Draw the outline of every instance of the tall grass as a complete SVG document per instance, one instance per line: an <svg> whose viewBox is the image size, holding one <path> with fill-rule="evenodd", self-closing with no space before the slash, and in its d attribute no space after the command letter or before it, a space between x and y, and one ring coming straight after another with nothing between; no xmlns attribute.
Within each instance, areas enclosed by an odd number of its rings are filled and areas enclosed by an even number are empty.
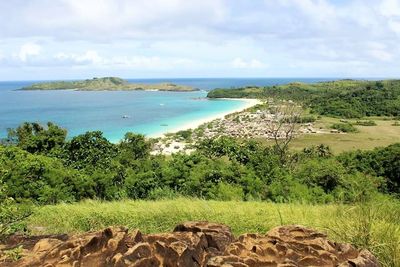
<svg viewBox="0 0 400 267"><path fill-rule="evenodd" d="M171 231L175 225L181 222L193 220L204 220L228 224L236 236L246 232L255 232L264 233L276 226L284 224L299 224L317 229L328 234L330 239L341 242L349 242L360 248L366 248L372 251L379 259L383 266L400 266L400 202L386 198L381 199L360 205L320 205L298 204L279 204L264 202L235 202L209 201L194 199L181 198L173 200L145 201L126 200L114 202L86 201L74 204L62 204L37 208L28 222L33 234L66 233L76 233L85 231L98 230L110 226L122 225L132 229L137 227L144 233L149 233Z"/></svg>

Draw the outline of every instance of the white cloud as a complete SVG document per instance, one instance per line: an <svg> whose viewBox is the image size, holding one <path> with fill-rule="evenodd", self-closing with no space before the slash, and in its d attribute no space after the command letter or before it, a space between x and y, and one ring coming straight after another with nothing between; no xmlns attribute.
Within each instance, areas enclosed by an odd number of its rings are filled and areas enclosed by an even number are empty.
<svg viewBox="0 0 400 267"><path fill-rule="evenodd" d="M99 56L97 51L89 50L83 54L63 53L65 52L57 53L54 57L55 59L61 62L63 62L81 65L96 64L104 64L105 60L100 56Z"/></svg>
<svg viewBox="0 0 400 267"><path fill-rule="evenodd" d="M236 57L231 63L231 64L233 68L248 69L253 69L262 68L266 67L266 65L260 61L256 59L245 60L239 57Z"/></svg>
<svg viewBox="0 0 400 267"><path fill-rule="evenodd" d="M395 76L400 74L396 64L400 59L400 0L244 0L77 0L16 0L0 2L0 48L3 52L0 68L13 68L27 66L27 70L14 75L23 75L37 67L42 73L55 67L61 78L76 65L83 75L93 69L128 71L135 69L134 74L151 76L154 72L165 77L166 73L178 77L182 74L189 76L244 75L264 75L265 68L269 66L268 75L283 76L293 75L314 76L331 76L340 73L362 76ZM289 66L303 66L301 70ZM341 70L335 71L335 66Z"/></svg>
<svg viewBox="0 0 400 267"><path fill-rule="evenodd" d="M393 59L393 55L390 53L386 51L377 49L374 49L369 51L369 54L374 58L381 61L391 61Z"/></svg>
<svg viewBox="0 0 400 267"><path fill-rule="evenodd" d="M113 56L109 57L101 56L97 51L89 50L82 54L70 53L61 52L56 54L53 58L61 64L73 66L92 66L96 67L117 68L132 68L155 69L169 69L178 66L184 66L188 67L193 65L193 61L188 59L182 58L162 58L158 56Z"/></svg>
<svg viewBox="0 0 400 267"><path fill-rule="evenodd" d="M398 0L385 0L381 1L380 9L381 13L385 16L400 16L400 4Z"/></svg>
<svg viewBox="0 0 400 267"><path fill-rule="evenodd" d="M18 55L18 57L21 61L26 62L30 56L31 57L36 56L40 54L41 50L41 46L38 45L34 43L26 43L21 46Z"/></svg>
<svg viewBox="0 0 400 267"><path fill-rule="evenodd" d="M391 30L398 34L400 34L400 20L390 20L388 23L389 26Z"/></svg>

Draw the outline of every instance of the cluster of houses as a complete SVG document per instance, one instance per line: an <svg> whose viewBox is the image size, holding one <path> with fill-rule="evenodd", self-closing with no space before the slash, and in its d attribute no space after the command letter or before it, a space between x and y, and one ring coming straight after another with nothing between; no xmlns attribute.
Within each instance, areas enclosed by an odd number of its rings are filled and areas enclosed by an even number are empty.
<svg viewBox="0 0 400 267"><path fill-rule="evenodd" d="M221 136L226 136L250 139L256 138L261 139L286 138L288 133L295 135L302 134L318 133L319 131L315 129L313 123L299 123L293 126L293 123L281 123L285 118L286 114L275 113L273 114L269 109L265 108L266 109L249 110L237 113L229 114L223 119L218 119L202 125L194 130L189 140L173 135L159 140L155 145L153 151L154 154L172 154L182 151L186 152L191 151L190 146L194 143L201 140ZM294 127L294 131L290 131L288 127Z"/></svg>
<svg viewBox="0 0 400 267"><path fill-rule="evenodd" d="M197 139L208 138L213 138L222 135L243 138L257 138L272 139L276 137L278 138L286 138L286 134L291 131L287 128L293 125L289 123L281 123L281 120L285 118L285 114L273 114L267 109L263 110L257 110L254 112L247 111L235 114L231 114L224 119L215 120L198 128L195 132ZM305 124L298 124L294 129L293 134L306 133L317 133L317 130L313 127L313 123L307 123Z"/></svg>

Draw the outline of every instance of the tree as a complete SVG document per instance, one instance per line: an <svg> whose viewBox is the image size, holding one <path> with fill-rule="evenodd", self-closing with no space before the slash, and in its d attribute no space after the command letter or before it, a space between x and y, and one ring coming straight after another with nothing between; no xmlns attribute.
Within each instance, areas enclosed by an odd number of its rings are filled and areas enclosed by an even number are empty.
<svg viewBox="0 0 400 267"><path fill-rule="evenodd" d="M93 131L73 137L71 141L67 143L65 151L67 164L77 169L84 169L82 168L91 169L102 168L106 169L109 168L112 160L117 154L117 146L111 143L105 138L103 137L103 133L100 131Z"/></svg>
<svg viewBox="0 0 400 267"><path fill-rule="evenodd" d="M148 157L150 153L151 146L150 142L146 141L145 136L141 134L136 134L131 132L127 132L129 133L126 133L123 140L119 143L120 157L123 159L142 159Z"/></svg>
<svg viewBox="0 0 400 267"><path fill-rule="evenodd" d="M37 153L46 154L55 149L64 145L67 134L66 130L50 122L47 123L47 127L44 127L38 123L32 123L26 122L21 125L15 129L9 129L8 131L7 144L15 144L21 148L31 153Z"/></svg>
<svg viewBox="0 0 400 267"><path fill-rule="evenodd" d="M274 147L278 154L282 165L287 162L288 151L288 147L294 136L299 126L296 122L297 122L301 115L301 108L295 104L290 102L285 102L271 107L272 116L268 125L268 130L271 135L274 142Z"/></svg>

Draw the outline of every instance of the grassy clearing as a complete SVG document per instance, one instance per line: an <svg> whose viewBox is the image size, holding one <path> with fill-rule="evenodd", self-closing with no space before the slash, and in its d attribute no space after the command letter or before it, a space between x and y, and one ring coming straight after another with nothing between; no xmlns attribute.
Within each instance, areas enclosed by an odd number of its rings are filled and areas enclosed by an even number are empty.
<svg viewBox="0 0 400 267"><path fill-rule="evenodd" d="M400 127L396 126L393 126L394 122L393 120L384 120L381 118L367 118L376 122L377 126L364 126L354 125L359 131L355 133L338 133L316 134L306 134L294 139L291 144L291 149L299 150L309 146L323 144L328 145L332 148L333 152L337 154L341 152L354 150L357 149L366 150L389 145L400 141ZM340 119L324 117L315 123L315 127L329 130L331 125L335 123L339 123ZM352 120L346 120L352 123L356 123L356 119Z"/></svg>
<svg viewBox="0 0 400 267"><path fill-rule="evenodd" d="M341 242L349 242L361 248L367 248L377 255L384 266L400 266L400 202L392 200L384 199L360 206L336 205L280 204L261 202L230 202L195 200L183 198L174 200L146 201L137 201L127 200L115 202L86 201L74 204L62 204L38 208L29 220L28 224L33 234L64 233L74 233L92 230L96 230L115 225L123 225L132 229L138 228L145 233L149 233L171 231L175 225L183 221L196 220L204 220L229 224L236 235L247 232L255 232L264 233L276 226L286 224L299 224L315 228L327 233L331 239Z"/></svg>

